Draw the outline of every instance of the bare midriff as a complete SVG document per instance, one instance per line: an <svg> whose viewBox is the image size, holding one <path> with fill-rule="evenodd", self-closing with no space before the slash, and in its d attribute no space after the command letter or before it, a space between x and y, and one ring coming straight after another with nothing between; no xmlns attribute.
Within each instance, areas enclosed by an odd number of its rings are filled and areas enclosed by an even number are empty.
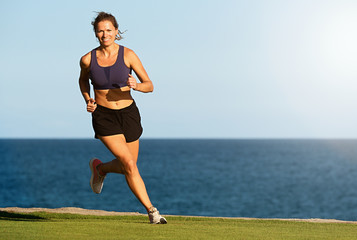
<svg viewBox="0 0 357 240"><path fill-rule="evenodd" d="M98 90L94 90L96 103L107 108L114 109L121 109L130 106L133 102L133 97L132 99L130 88L126 86L121 88L112 89Z"/></svg>

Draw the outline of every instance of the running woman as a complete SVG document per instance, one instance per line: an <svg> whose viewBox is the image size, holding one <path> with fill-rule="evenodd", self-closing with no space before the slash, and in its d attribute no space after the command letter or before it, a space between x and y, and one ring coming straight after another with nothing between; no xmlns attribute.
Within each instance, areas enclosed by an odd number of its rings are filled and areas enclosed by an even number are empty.
<svg viewBox="0 0 357 240"><path fill-rule="evenodd" d="M100 139L103 144L111 151L115 158L114 160L104 163L98 159L92 159L89 164L92 174L90 180L90 184L93 192L99 194L102 190L104 180L108 173L116 173L125 175L126 180L129 187L133 193L146 209L151 224L167 224L166 219L160 215L158 210L153 206L148 195L144 182L138 170L137 163L139 148L139 139L143 131L141 123L141 119L139 111L131 94L131 90L133 90L145 93L153 91L153 84L145 70L140 60L133 50L117 44L114 40L120 40L122 34L119 30L117 21L113 15L100 11L92 23L94 31L100 45L82 57L80 61L80 72L79 83L80 89L86 103L86 110L92 114L92 123L95 134L95 138ZM94 89L94 100L90 95L90 79ZM132 74L133 69L140 82L135 79Z"/></svg>

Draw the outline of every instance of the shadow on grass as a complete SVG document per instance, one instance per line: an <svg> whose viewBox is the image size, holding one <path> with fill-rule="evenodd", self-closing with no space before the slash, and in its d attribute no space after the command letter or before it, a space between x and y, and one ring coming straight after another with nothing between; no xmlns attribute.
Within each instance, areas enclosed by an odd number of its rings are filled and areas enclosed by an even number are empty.
<svg viewBox="0 0 357 240"><path fill-rule="evenodd" d="M0 220L15 221L34 221L45 220L46 218L29 214L11 213L13 212L0 211Z"/></svg>

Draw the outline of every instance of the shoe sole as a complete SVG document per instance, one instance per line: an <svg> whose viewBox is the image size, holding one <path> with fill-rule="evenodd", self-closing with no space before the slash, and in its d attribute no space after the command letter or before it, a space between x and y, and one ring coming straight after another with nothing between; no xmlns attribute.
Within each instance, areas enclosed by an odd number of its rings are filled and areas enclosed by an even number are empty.
<svg viewBox="0 0 357 240"><path fill-rule="evenodd" d="M100 194L96 192L95 192L93 188L94 172L93 165L93 161L97 158L94 158L90 160L89 164L91 171L90 185L93 192L97 194Z"/></svg>
<svg viewBox="0 0 357 240"><path fill-rule="evenodd" d="M165 218L161 217L159 222L153 223L150 224L167 224L167 220Z"/></svg>

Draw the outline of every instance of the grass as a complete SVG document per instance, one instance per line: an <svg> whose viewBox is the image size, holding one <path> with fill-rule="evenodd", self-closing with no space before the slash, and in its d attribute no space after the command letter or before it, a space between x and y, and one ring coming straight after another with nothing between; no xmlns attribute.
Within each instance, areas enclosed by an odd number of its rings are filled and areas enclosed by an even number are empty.
<svg viewBox="0 0 357 240"><path fill-rule="evenodd" d="M289 239L356 239L357 233L357 225L348 223L322 223L300 222L273 220L249 220L217 218L175 217L166 217L169 223L165 225L150 225L146 216L88 216L72 214L64 214L48 213L42 212L25 214L2 212L0 210L0 239L4 240L9 239L110 239L192 239L282 239L286 240Z"/></svg>

